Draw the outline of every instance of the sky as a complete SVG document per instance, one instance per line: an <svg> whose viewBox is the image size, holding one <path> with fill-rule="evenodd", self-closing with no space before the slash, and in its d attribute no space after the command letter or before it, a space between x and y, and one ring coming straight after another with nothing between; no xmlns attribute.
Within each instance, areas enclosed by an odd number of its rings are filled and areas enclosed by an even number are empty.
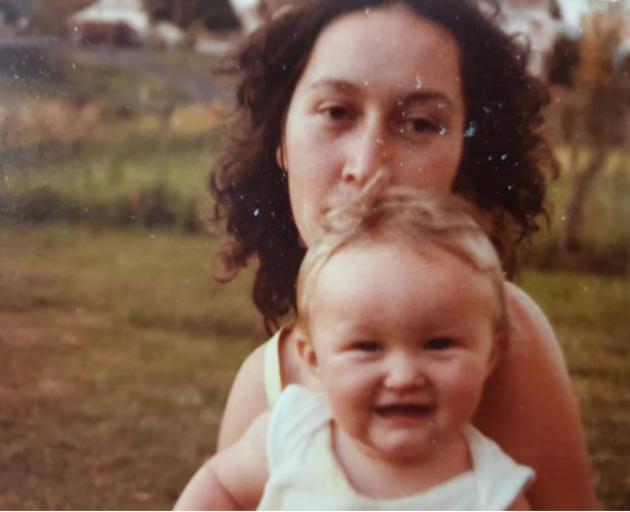
<svg viewBox="0 0 630 512"><path fill-rule="evenodd" d="M565 22L573 26L579 26L580 22L580 15L584 12L588 10L588 0L559 0Z"/></svg>
<svg viewBox="0 0 630 512"><path fill-rule="evenodd" d="M589 0L558 0L562 10L564 19L569 25L577 27L580 23L580 17L583 12L588 11ZM607 0L611 2L620 1L626 1L624 0Z"/></svg>

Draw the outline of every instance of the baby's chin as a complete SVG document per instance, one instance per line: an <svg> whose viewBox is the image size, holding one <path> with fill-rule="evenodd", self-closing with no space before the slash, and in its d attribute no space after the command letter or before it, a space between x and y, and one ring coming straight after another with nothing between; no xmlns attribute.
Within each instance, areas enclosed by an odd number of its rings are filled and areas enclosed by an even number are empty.
<svg viewBox="0 0 630 512"><path fill-rule="evenodd" d="M437 429L411 429L389 432L374 432L369 442L374 457L396 464L404 464L433 461L461 438L461 431L447 432L441 432Z"/></svg>
<svg viewBox="0 0 630 512"><path fill-rule="evenodd" d="M381 459L398 464L404 464L415 463L426 460L434 460L436 453L435 446L431 443L407 443L401 442L382 447L380 448Z"/></svg>

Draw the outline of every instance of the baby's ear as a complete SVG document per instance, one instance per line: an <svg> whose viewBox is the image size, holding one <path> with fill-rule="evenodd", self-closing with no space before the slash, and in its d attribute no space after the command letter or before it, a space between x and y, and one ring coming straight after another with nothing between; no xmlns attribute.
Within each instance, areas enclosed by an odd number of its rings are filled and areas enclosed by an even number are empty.
<svg viewBox="0 0 630 512"><path fill-rule="evenodd" d="M489 358L487 373L487 378L491 375L494 370L501 355L505 353L509 344L509 329L498 329L496 334Z"/></svg>
<svg viewBox="0 0 630 512"><path fill-rule="evenodd" d="M320 369L317 354L310 339L310 338L304 328L300 327L296 327L296 333L298 354L303 364L305 364L309 370L310 374L314 377L319 380L320 374Z"/></svg>

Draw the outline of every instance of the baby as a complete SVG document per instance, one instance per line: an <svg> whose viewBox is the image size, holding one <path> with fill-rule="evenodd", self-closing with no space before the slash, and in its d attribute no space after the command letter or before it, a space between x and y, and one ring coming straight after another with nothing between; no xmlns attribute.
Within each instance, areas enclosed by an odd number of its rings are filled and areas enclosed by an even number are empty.
<svg viewBox="0 0 630 512"><path fill-rule="evenodd" d="M470 207L462 200L398 188L379 193L373 182L351 203L327 213L327 234L305 256L298 282L298 353L314 379L310 390L293 385L286 388L271 411L258 418L239 442L210 459L191 481L177 504L178 509L345 510L527 510L524 491L533 478L533 470L519 465L471 425L487 379L509 338L502 271L498 257Z"/></svg>

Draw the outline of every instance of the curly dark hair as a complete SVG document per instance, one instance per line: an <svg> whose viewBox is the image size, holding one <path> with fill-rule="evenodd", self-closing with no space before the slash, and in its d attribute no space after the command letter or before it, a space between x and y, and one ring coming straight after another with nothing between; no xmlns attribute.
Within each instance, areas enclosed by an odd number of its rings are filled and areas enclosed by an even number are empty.
<svg viewBox="0 0 630 512"><path fill-rule="evenodd" d="M492 238L502 259L506 276L513 277L517 268L516 247L540 229L539 218L545 217L546 167L556 169L550 149L541 133L542 111L550 101L546 86L526 73L527 53L493 23L500 9L494 0L485 1L483 10L477 0L300 0L292 3L278 16L256 32L225 62L222 71L238 77L237 108L230 145L217 160L211 172L210 188L215 200L215 220L227 219L227 230L232 240L220 251L226 270L234 274L255 254L259 261L253 292L254 303L262 314L268 332L277 327L280 318L296 308L296 281L300 264L305 254L291 212L286 175L277 163L276 152L281 142L284 118L297 83L305 67L316 39L327 24L346 13L403 3L420 16L444 27L455 37L461 49L461 71L467 114L464 149L453 192L465 197L492 216L494 227Z"/></svg>

